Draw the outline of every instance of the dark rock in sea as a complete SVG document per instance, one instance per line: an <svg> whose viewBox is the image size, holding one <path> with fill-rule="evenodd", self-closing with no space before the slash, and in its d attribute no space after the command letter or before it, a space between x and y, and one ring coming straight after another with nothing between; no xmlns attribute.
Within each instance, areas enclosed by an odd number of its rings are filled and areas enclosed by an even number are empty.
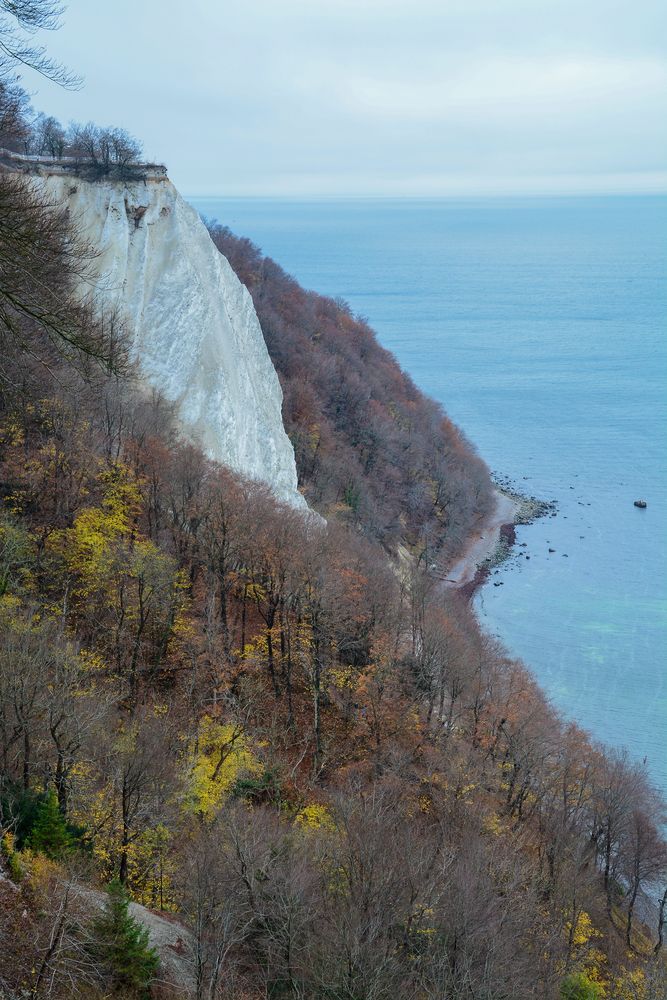
<svg viewBox="0 0 667 1000"><path fill-rule="evenodd" d="M634 506L635 506L641 509L645 509L647 506L647 502L644 500L640 499L634 501Z"/></svg>
<svg viewBox="0 0 667 1000"><path fill-rule="evenodd" d="M526 555L525 558L527 560L529 560L531 557L528 555Z"/></svg>

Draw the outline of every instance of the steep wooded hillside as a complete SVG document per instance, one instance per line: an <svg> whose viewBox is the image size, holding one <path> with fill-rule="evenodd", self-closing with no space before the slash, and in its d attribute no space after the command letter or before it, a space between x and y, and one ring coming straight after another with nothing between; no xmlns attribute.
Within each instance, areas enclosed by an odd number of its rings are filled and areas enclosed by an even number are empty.
<svg viewBox="0 0 667 1000"><path fill-rule="evenodd" d="M452 556L492 504L488 470L465 438L434 401L424 396L398 365L395 358L379 344L373 331L343 304L305 290L247 239L235 237L228 229L212 223L210 230L213 240L251 292L271 357L280 376L284 395L283 413L286 429L294 445L300 484L309 502L327 516L336 514L393 550L403 540L409 545Z"/></svg>
<svg viewBox="0 0 667 1000"><path fill-rule="evenodd" d="M241 479L180 438L171 405L136 378L122 333L111 319L82 306L74 291L86 256L63 208L44 205L25 180L0 170L0 992L3 1000L189 997L216 1000L665 1000L662 910L646 906L647 895L661 895L667 874L663 805L641 766L599 746L556 716L525 667L480 631L467 603L452 593L445 597L417 559L400 579L386 550L401 541L424 545L415 497L421 496L429 533L449 544L482 512L485 471L373 340L344 310L305 294L281 275L260 287L284 347L306 338L303 309L310 301L322 341L308 357L331 371L307 383L311 409L328 433L309 482L332 517L326 525L278 501L264 485ZM338 495L352 458L363 473L364 504ZM362 437L364 414L382 413L372 445ZM400 421L390 419L393 378ZM343 377L345 351L357 381ZM390 499L372 485L377 469ZM283 364L298 366L296 351Z"/></svg>

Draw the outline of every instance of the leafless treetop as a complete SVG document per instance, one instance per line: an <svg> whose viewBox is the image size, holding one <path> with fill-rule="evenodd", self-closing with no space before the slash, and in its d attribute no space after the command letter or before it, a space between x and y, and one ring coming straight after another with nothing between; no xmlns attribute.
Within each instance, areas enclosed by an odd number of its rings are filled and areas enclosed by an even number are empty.
<svg viewBox="0 0 667 1000"><path fill-rule="evenodd" d="M35 43L32 35L41 30L54 30L58 28L65 6L57 0L0 0L0 72L7 72L22 66L30 68L60 85L70 89L77 89L81 84L81 80L60 63L48 56L45 47Z"/></svg>

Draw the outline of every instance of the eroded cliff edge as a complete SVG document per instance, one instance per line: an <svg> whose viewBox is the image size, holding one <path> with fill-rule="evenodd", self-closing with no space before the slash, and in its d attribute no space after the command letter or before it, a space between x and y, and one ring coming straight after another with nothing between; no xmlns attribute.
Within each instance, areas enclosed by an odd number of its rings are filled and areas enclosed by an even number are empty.
<svg viewBox="0 0 667 1000"><path fill-rule="evenodd" d="M175 403L184 432L204 449L208 455L246 477L265 482L280 500L305 509L306 504L298 490L294 452L281 420L282 389L267 350L250 294L211 240L196 211L185 202L168 178L159 174L140 181L94 180L43 170L33 176L33 182L52 205L67 205L82 239L98 252L86 278L87 289L102 309L118 308L128 326L134 355L147 382Z"/></svg>

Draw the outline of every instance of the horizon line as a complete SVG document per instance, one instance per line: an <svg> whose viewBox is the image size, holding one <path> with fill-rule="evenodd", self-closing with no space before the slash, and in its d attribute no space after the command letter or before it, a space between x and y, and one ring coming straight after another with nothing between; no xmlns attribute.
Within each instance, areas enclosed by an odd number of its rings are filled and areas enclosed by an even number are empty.
<svg viewBox="0 0 667 1000"><path fill-rule="evenodd" d="M652 170L579 173L566 173L486 176L481 174L422 174L393 179L360 175L356 178L334 175L298 174L278 173L264 189L261 181L229 182L226 186L222 177L211 184L219 193L205 189L209 185L191 178L189 183L180 184L177 179L180 172L177 167L174 171L179 188L189 191L190 198L287 198L303 200L366 199L421 199L426 200L447 199L495 198L576 197L667 194L667 170L659 169Z"/></svg>
<svg viewBox="0 0 667 1000"><path fill-rule="evenodd" d="M320 201L358 200L371 201L429 201L513 200L555 198L571 199L576 198L602 198L667 197L667 185L663 188L646 190L584 191L541 191L511 192L507 191L428 194L395 193L391 194L323 192L311 193L287 192L233 192L219 193L213 192L199 193L189 192L185 187L182 192L184 198L191 200L267 200Z"/></svg>

